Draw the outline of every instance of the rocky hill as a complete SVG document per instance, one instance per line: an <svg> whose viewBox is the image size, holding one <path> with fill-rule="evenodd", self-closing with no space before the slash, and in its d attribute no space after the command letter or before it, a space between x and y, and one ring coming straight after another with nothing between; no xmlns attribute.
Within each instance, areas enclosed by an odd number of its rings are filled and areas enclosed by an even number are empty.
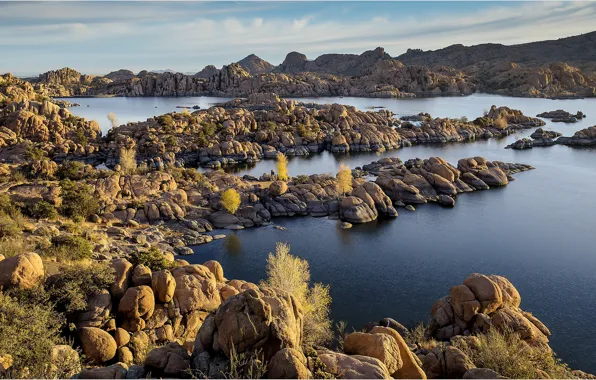
<svg viewBox="0 0 596 380"><path fill-rule="evenodd" d="M408 65L437 66L449 66L457 68L462 68L484 62L495 63L501 61L511 61L526 66L538 66L555 62L566 62L579 67L596 61L596 31L589 33L555 40L541 41L515 45L489 44L483 44L471 46L465 46L461 44L457 44L433 51L423 51L419 49L411 49L396 58Z"/></svg>
<svg viewBox="0 0 596 380"><path fill-rule="evenodd" d="M253 54L238 62L223 66L221 70L210 64L194 75L169 72L162 73L142 71L136 75L129 70L118 70L103 77L83 75L75 70L68 68L48 72L30 80L40 91L52 96L104 95L127 96L222 96L243 97L258 93L273 93L289 97L330 96L346 96L395 98L421 96L457 96L480 92L493 93L508 96L553 98L596 97L596 54L595 33L558 40L511 46L488 44L467 47L456 45L433 52L410 51L394 60L381 47L361 54L324 54L311 61L303 53L290 52L277 68Z"/></svg>
<svg viewBox="0 0 596 380"><path fill-rule="evenodd" d="M325 54L320 56L313 61L309 61L305 55L297 52L292 52L288 54L282 64L277 67L275 71L278 72L294 74L302 72L310 72L331 74L349 76L356 76L361 74L379 61L392 58L380 46L374 50L364 52L360 55L350 54Z"/></svg>
<svg viewBox="0 0 596 380"><path fill-rule="evenodd" d="M274 65L262 59L254 54L252 54L237 62L242 68L252 75L256 75L266 73L271 71L274 69Z"/></svg>

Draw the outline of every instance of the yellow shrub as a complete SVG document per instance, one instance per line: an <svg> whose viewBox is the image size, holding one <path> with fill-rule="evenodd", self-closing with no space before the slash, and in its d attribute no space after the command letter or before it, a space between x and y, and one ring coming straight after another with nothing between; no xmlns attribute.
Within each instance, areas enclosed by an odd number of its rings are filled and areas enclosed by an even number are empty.
<svg viewBox="0 0 596 380"><path fill-rule="evenodd" d="M267 260L267 281L264 285L285 291L293 295L303 309L304 317L303 339L305 345L319 345L329 341L332 337L331 322L329 318L329 311L331 300L329 293L329 287L316 282L313 287L309 289L310 275L309 266L307 261L290 254L290 245L283 243L277 243L275 254L270 253Z"/></svg>
<svg viewBox="0 0 596 380"><path fill-rule="evenodd" d="M231 188L224 191L221 195L221 204L229 213L234 214L239 207L241 203L240 194L234 189Z"/></svg>
<svg viewBox="0 0 596 380"><path fill-rule="evenodd" d="M278 174L278 179L282 181L287 181L288 179L288 170L287 166L288 162L286 155L281 152L278 152L276 165Z"/></svg>
<svg viewBox="0 0 596 380"><path fill-rule="evenodd" d="M339 170L336 177L337 177L338 189L343 195L352 191L352 173L350 168L346 164L341 164Z"/></svg>
<svg viewBox="0 0 596 380"><path fill-rule="evenodd" d="M505 129L508 127L508 123L506 119L501 117L499 118L497 118L494 122L494 127L500 129Z"/></svg>
<svg viewBox="0 0 596 380"><path fill-rule="evenodd" d="M116 115L112 112L107 114L107 117L111 124L112 129L113 128L117 128L115 127L119 126L119 121Z"/></svg>
<svg viewBox="0 0 596 380"><path fill-rule="evenodd" d="M137 165L136 156L136 152L134 148L122 148L120 152L119 164L121 167L121 171L126 175L131 175L136 173Z"/></svg>
<svg viewBox="0 0 596 380"><path fill-rule="evenodd" d="M467 354L478 368L489 368L508 378L521 379L544 378L543 371L552 378L574 378L568 367L557 359L552 352L539 347L530 346L520 338L519 334L509 331L501 332L494 328L484 334L478 335L479 343L478 347L471 347L465 344L457 347Z"/></svg>

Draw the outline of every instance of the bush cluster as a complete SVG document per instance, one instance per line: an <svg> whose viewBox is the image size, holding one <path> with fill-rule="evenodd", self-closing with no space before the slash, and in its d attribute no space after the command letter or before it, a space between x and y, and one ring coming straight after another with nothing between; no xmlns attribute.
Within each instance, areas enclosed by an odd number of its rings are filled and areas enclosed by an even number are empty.
<svg viewBox="0 0 596 380"><path fill-rule="evenodd" d="M91 192L90 188L86 184L74 182L70 180L64 180L59 183L62 189L62 200L61 212L64 216L72 218L80 218L85 219L98 212L99 206L98 202Z"/></svg>

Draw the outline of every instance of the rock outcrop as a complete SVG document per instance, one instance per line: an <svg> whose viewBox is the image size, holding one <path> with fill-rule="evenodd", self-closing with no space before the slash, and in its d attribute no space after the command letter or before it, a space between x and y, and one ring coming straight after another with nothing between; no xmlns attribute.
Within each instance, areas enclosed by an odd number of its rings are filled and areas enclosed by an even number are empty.
<svg viewBox="0 0 596 380"><path fill-rule="evenodd" d="M530 345L551 350L548 346L550 331L535 317L520 309L521 299L519 292L506 278L496 275L487 276L475 273L467 277L462 284L451 288L448 296L440 299L434 304L431 311L433 318L434 334L437 339L443 340L450 339L454 336L485 332L492 327L506 332L510 331L516 333Z"/></svg>

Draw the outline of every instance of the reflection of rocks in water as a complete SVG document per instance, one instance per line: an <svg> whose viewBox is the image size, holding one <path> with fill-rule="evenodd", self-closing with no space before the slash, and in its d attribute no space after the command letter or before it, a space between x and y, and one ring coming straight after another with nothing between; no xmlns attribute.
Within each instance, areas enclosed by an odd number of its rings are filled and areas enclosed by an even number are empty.
<svg viewBox="0 0 596 380"><path fill-rule="evenodd" d="M242 252L242 247L241 240L237 234L238 233L233 233L229 235L228 235L226 239L225 240L225 245L227 252L231 254L238 255Z"/></svg>

